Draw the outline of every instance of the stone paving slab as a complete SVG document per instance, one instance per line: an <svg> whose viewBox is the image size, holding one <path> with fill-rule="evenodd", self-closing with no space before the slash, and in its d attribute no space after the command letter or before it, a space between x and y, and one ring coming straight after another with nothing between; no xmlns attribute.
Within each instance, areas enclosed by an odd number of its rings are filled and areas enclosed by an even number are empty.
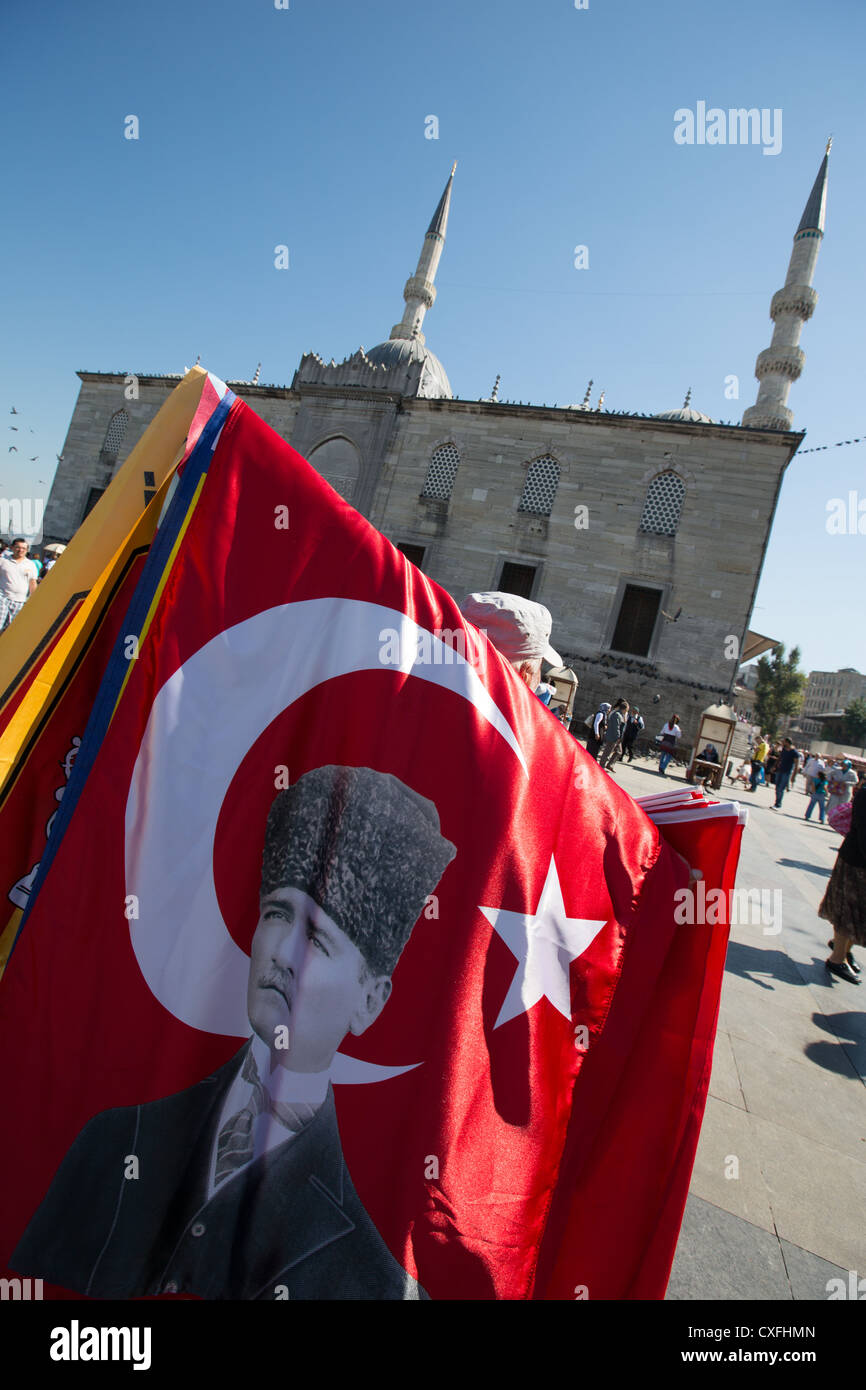
<svg viewBox="0 0 866 1390"><path fill-rule="evenodd" d="M850 1288L850 1283L848 1271L785 1240L781 1240L780 1244L794 1299L819 1300L829 1298L830 1293L835 1291L829 1281L842 1278L846 1287L846 1295Z"/></svg>
<svg viewBox="0 0 866 1390"><path fill-rule="evenodd" d="M779 1240L775 1234L765 1231L694 1195L690 1195L685 1211L680 1241L677 1249L666 1296L668 1300L687 1301L704 1299L732 1301L792 1299L793 1294Z"/></svg>
<svg viewBox="0 0 866 1390"><path fill-rule="evenodd" d="M709 1088L709 1096L742 1109L746 1108L730 1038L721 1021L717 1034L713 1057L712 1073Z"/></svg>
<svg viewBox="0 0 866 1390"><path fill-rule="evenodd" d="M866 1270L866 1164L832 1147L832 1135L824 1145L755 1115L752 1119L776 1229L780 1237L848 1269Z"/></svg>
<svg viewBox="0 0 866 1390"><path fill-rule="evenodd" d="M840 1278L848 1291L850 1287L849 1270L764 1231L694 1195L690 1195L684 1216L681 1239L674 1262L666 1296L671 1301L691 1301L702 1299L717 1301L776 1300L828 1300L830 1293L839 1291L829 1281Z"/></svg>
<svg viewBox="0 0 866 1390"><path fill-rule="evenodd" d="M760 1147L751 1116L746 1111L709 1097L706 1108L690 1188L690 1192L768 1232L776 1232L768 1188L762 1172Z"/></svg>
<svg viewBox="0 0 866 1390"><path fill-rule="evenodd" d="M812 1063L804 1064L734 1036L731 1042L747 1108L751 1114L770 1120L780 1126L858 1160L866 1161L866 1097L862 1083L851 1068L850 1076L840 1076Z"/></svg>
<svg viewBox="0 0 866 1390"><path fill-rule="evenodd" d="M857 1073L849 1055L843 1047L829 1021L813 1007L791 1010L781 1007L770 1010L760 1006L754 998L754 990L726 988L720 1010L719 1033L750 1041L763 1050L809 1066L818 1065L835 1074L846 1077L856 1077ZM733 1057L733 1050L728 1039L728 1046Z"/></svg>

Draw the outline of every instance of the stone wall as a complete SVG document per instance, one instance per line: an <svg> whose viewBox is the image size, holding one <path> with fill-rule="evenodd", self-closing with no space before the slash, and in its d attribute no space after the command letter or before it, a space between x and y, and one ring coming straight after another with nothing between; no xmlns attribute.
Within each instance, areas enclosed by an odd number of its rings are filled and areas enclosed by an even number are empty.
<svg viewBox="0 0 866 1390"><path fill-rule="evenodd" d="M129 400L125 394L125 379L122 374L107 376L80 372L82 383L46 508L43 528L45 540L68 541L82 522L90 490L94 488L105 489L180 378L140 378L137 399ZM126 410L128 422L118 453L110 459L104 457L103 448L111 418L120 410Z"/></svg>
<svg viewBox="0 0 866 1390"><path fill-rule="evenodd" d="M325 369L317 360L295 376L295 388L228 383L274 430L307 457L327 439L346 438L357 452L359 465L353 502L390 540L425 546L423 570L460 600L469 591L501 587L503 564L509 560L536 568L532 596L551 608L554 647L571 656L580 680L579 707L622 695L662 723L675 708L690 740L702 709L727 697L739 663L730 643L746 632L781 477L800 436L717 425L528 406L402 397L398 392L330 379L353 365ZM139 376L137 400L126 400L124 375L81 373L82 386L45 516L45 538L67 540L81 522L90 487L105 487L179 379ZM614 630L626 582L658 591L660 609L645 658L612 651ZM686 488L675 536L644 533L640 526L648 486L655 475L673 469ZM539 456L553 456L561 471L550 516L519 510L527 469ZM422 497L431 453L446 442L456 445L461 461L449 501ZM125 408L130 418L116 462L109 466L100 452L113 413Z"/></svg>
<svg viewBox="0 0 866 1390"><path fill-rule="evenodd" d="M459 598L472 590L498 588L505 559L537 566L532 597L548 605L554 617L554 646L591 658L609 650L626 581L661 591L660 608L677 622L658 616L647 659L663 679L701 681L714 697L729 690L738 662L725 654L731 637L741 640L747 627L781 476L797 437L724 427L463 402L415 401L405 404L373 504L371 519L392 541L425 545L424 571ZM674 469L687 487L676 537L644 534L639 529L647 487L657 472ZM539 517L518 510L527 469L534 459L547 453L560 463L560 480L551 516ZM431 453L447 441L456 445L462 459L450 503L432 503L421 496ZM574 527L578 507L586 507L587 529Z"/></svg>
<svg viewBox="0 0 866 1390"><path fill-rule="evenodd" d="M633 708L636 704L645 721L645 736L652 738L675 712L678 716L683 733L682 745L690 747L696 738L702 712L710 705L725 702L726 693L717 688L708 689L698 684L641 673L617 662L586 661L572 654L561 653L578 676L579 686L575 696L574 711L579 720L596 711L603 700L612 704L619 698L625 698Z"/></svg>

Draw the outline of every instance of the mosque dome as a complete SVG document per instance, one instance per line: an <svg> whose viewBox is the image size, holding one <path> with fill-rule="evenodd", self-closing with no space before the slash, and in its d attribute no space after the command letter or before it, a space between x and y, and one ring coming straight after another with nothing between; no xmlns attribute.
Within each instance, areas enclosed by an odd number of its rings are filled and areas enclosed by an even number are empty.
<svg viewBox="0 0 866 1390"><path fill-rule="evenodd" d="M652 418L662 420L681 421L691 423L715 423L710 417L690 407L691 389L689 387L682 408L654 415Z"/></svg>
<svg viewBox="0 0 866 1390"><path fill-rule="evenodd" d="M696 423L715 423L712 418L690 407L683 407L678 409L654 415L652 418L660 420L672 420Z"/></svg>
<svg viewBox="0 0 866 1390"><path fill-rule="evenodd" d="M419 385L418 396L425 398L443 398L452 399L453 395L447 375L441 362L431 350L416 339L394 338L365 351L365 355L370 362L388 368L405 368L410 362L422 362L424 366Z"/></svg>

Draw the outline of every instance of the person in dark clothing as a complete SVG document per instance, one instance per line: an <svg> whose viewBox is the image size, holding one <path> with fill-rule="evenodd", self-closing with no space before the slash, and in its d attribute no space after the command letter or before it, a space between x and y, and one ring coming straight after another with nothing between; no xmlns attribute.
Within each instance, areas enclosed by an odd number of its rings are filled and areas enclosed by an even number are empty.
<svg viewBox="0 0 866 1390"><path fill-rule="evenodd" d="M778 758L775 780L775 800L774 809L779 809L791 779L796 773L799 762L799 755L790 738L785 738L782 750Z"/></svg>
<svg viewBox="0 0 866 1390"><path fill-rule="evenodd" d="M765 775L768 784L776 785L775 784L780 750L774 744L770 749L766 762L765 769Z"/></svg>
<svg viewBox="0 0 866 1390"><path fill-rule="evenodd" d="M604 748L598 760L600 766L611 772L621 749L621 740L626 724L629 708L628 703L620 697L616 702L608 717L608 725L604 738Z"/></svg>
<svg viewBox="0 0 866 1390"><path fill-rule="evenodd" d="M625 729L622 738L622 758L627 757L630 764L633 760L635 741L645 726L645 722L641 716L638 708L634 707L629 714Z"/></svg>
<svg viewBox="0 0 866 1390"><path fill-rule="evenodd" d="M712 742L708 742L703 751L699 753L696 763L719 766L721 761L717 748ZM715 774L707 765L699 770L696 765L694 775L696 780L700 782L705 789L709 789Z"/></svg>
<svg viewBox="0 0 866 1390"><path fill-rule="evenodd" d="M853 958L852 945L866 946L866 787L862 787L855 795L852 805L850 830L839 848L837 859L818 912L819 916L832 924L834 933L831 954L826 963L828 972L853 984L860 984L860 967Z"/></svg>
<svg viewBox="0 0 866 1390"><path fill-rule="evenodd" d="M592 719L591 729L586 745L587 752L597 761L599 752L604 742L607 729L608 717L611 706L609 702L603 702Z"/></svg>

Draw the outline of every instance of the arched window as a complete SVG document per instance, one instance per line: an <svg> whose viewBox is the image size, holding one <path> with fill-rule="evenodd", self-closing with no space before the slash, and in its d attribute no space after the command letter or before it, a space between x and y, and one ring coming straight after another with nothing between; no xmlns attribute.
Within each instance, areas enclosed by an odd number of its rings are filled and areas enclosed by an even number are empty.
<svg viewBox="0 0 866 1390"><path fill-rule="evenodd" d="M346 500L351 502L355 496L360 470L360 455L354 444L344 437L336 437L326 441L313 450L309 457L309 462L334 489Z"/></svg>
<svg viewBox="0 0 866 1390"><path fill-rule="evenodd" d="M446 501L450 499L460 462L459 452L453 443L447 443L436 448L432 454L425 481L422 496Z"/></svg>
<svg viewBox="0 0 866 1390"><path fill-rule="evenodd" d="M121 447L127 426L129 421L129 417L125 409L119 409L111 418L107 430L101 452L102 459L111 461L116 460Z"/></svg>
<svg viewBox="0 0 866 1390"><path fill-rule="evenodd" d="M654 478L649 486L640 523L639 531L671 536L676 534L685 493L685 484L679 476L672 471L665 471Z"/></svg>
<svg viewBox="0 0 866 1390"><path fill-rule="evenodd" d="M560 464L551 456L543 456L533 461L528 470L518 510L548 517L552 511L558 485L560 470Z"/></svg>

